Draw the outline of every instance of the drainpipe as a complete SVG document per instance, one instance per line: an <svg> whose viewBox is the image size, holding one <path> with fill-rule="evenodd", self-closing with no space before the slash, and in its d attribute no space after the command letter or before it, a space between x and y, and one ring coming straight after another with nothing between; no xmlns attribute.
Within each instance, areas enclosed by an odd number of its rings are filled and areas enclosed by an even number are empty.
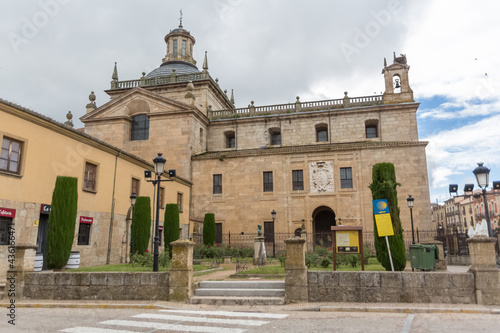
<svg viewBox="0 0 500 333"><path fill-rule="evenodd" d="M117 170L117 162L119 155L120 157L121 152L118 152L118 155L116 155L115 160L114 176L113 185L112 199L111 210L110 224L108 240L108 244L107 257L106 264L109 265L110 263L111 248L112 240L113 225L114 219L115 197L116 178Z"/></svg>

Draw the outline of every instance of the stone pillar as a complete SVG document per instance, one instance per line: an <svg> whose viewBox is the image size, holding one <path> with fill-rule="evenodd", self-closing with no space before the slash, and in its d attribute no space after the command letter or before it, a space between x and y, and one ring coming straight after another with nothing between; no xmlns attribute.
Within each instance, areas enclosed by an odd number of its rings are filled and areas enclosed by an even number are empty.
<svg viewBox="0 0 500 333"><path fill-rule="evenodd" d="M500 271L496 265L495 246L495 240L496 239L484 236L476 236L466 240L469 245L469 249L471 264L469 271L470 272L474 273L475 278L476 300L478 304L487 305L496 305L500 304Z"/></svg>
<svg viewBox="0 0 500 333"><path fill-rule="evenodd" d="M439 254L439 258L437 260L436 258L435 270L438 271L447 271L447 266L446 261L444 255L444 243L439 241L432 241L434 242L422 243L425 245L436 245L438 249Z"/></svg>
<svg viewBox="0 0 500 333"><path fill-rule="evenodd" d="M7 279L6 288L4 293L4 297L7 297L10 289L15 290L15 299L22 299L26 274L34 271L34 265L37 246L35 245L21 243L14 246L8 246L8 255L12 255L11 260L13 261L8 263L8 268L6 277Z"/></svg>
<svg viewBox="0 0 500 333"><path fill-rule="evenodd" d="M169 301L188 301L193 294L193 248L195 243L188 240L178 240L171 243L172 247L172 265L169 277Z"/></svg>
<svg viewBox="0 0 500 333"><path fill-rule="evenodd" d="M304 249L306 240L301 238L292 238L285 241L287 257L285 268L285 303L289 303L308 302L308 292L307 269L305 262L305 253Z"/></svg>
<svg viewBox="0 0 500 333"><path fill-rule="evenodd" d="M267 257L265 247L264 241L264 237L260 236L262 237L255 237L254 240L254 250L253 265L265 265L267 261ZM261 257L261 249L263 249L262 259Z"/></svg>

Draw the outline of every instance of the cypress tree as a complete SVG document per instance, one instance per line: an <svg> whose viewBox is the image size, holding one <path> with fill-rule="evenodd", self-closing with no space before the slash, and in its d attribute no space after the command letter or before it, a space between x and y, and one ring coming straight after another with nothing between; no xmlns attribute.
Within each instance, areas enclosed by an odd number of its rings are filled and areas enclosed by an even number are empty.
<svg viewBox="0 0 500 333"><path fill-rule="evenodd" d="M179 239L179 210L177 204L167 204L165 209L164 220L164 229L165 251L169 252L170 258L172 254L172 247L170 243Z"/></svg>
<svg viewBox="0 0 500 333"><path fill-rule="evenodd" d="M398 205L397 192L396 188L401 185L396 181L395 169L393 163L379 163L373 166L372 173L372 183L369 187L372 192L372 196L373 200L383 199L387 199L394 232L394 236L388 236L389 243L395 271L404 271L406 264L406 254L402 227L400 217L400 210ZM377 257L377 259L386 270L391 271L390 260L386 243L384 237L378 237L378 230L375 221L375 216L373 216L374 226L374 241Z"/></svg>
<svg viewBox="0 0 500 333"><path fill-rule="evenodd" d="M137 197L134 209L131 231L132 247L131 254L144 254L148 247L149 242L150 238L151 222L151 206L149 197Z"/></svg>
<svg viewBox="0 0 500 333"><path fill-rule="evenodd" d="M204 218L203 229L203 244L207 245L209 246L214 245L216 238L215 217L213 213L207 213Z"/></svg>
<svg viewBox="0 0 500 333"><path fill-rule="evenodd" d="M75 225L77 213L78 193L77 185L78 181L77 178L58 176L56 181L51 203L51 211L49 217L49 222L47 240L47 254L46 261L48 269L62 269L66 264L70 256L75 234Z"/></svg>

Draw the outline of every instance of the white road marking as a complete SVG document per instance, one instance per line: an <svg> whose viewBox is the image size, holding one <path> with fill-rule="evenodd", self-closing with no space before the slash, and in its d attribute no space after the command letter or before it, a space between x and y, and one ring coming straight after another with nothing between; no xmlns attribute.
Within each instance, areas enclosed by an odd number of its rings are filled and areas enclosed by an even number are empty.
<svg viewBox="0 0 500 333"><path fill-rule="evenodd" d="M234 319L209 318L203 317L182 316L176 315L152 314L146 313L132 316L134 318L151 319L155 319L170 320L178 322L193 322L198 323L217 324L236 325L259 326L264 325L269 323L269 321L250 320Z"/></svg>
<svg viewBox="0 0 500 333"><path fill-rule="evenodd" d="M228 328L215 327L193 326L189 326L170 324L161 323L153 322L137 321L119 320L107 320L109 321L100 322L100 324L107 325L128 326L146 328L151 328L163 330L168 330L186 332L196 332L219 333L243 333L248 331L244 329Z"/></svg>
<svg viewBox="0 0 500 333"><path fill-rule="evenodd" d="M269 313L247 312L240 312L218 311L209 311L187 310L158 310L162 312L177 313L195 314L206 315L222 316L231 317L246 317L267 318L280 319L288 317L288 314L275 314Z"/></svg>
<svg viewBox="0 0 500 333"><path fill-rule="evenodd" d="M411 328L412 323L414 318L414 314L409 314L405 322L404 326L402 330L402 333L409 333Z"/></svg>
<svg viewBox="0 0 500 333"><path fill-rule="evenodd" d="M140 333L140 332L125 330L108 329L104 328L88 327L72 327L74 328L69 328L61 330L59 331L61 332L74 333Z"/></svg>

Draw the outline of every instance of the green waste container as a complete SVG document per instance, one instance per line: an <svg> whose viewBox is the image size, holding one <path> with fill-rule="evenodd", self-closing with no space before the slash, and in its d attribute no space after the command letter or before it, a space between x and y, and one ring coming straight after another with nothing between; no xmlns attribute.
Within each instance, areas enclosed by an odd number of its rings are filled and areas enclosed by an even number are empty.
<svg viewBox="0 0 500 333"><path fill-rule="evenodd" d="M434 245L428 245L416 244L409 246L409 252L411 264L411 268L422 270L434 270L435 268L436 259L438 248Z"/></svg>

